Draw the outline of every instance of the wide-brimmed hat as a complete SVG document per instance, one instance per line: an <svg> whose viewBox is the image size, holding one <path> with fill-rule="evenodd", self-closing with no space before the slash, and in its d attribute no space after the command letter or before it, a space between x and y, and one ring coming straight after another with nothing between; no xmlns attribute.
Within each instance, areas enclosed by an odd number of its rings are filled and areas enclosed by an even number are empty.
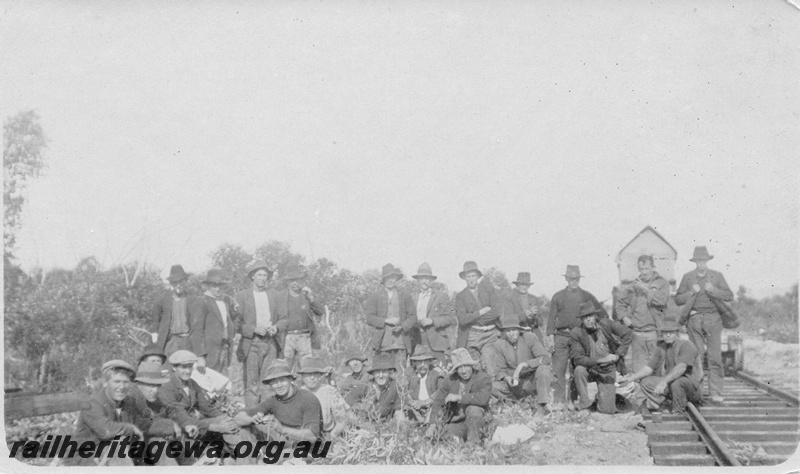
<svg viewBox="0 0 800 474"><path fill-rule="evenodd" d="M306 274L302 268L295 268L290 270L289 270L284 278L285 281L296 280L302 279L306 278Z"/></svg>
<svg viewBox="0 0 800 474"><path fill-rule="evenodd" d="M589 301L582 304L580 308L580 312L579 317L581 318L600 313L600 309L595 307L593 303Z"/></svg>
<svg viewBox="0 0 800 474"><path fill-rule="evenodd" d="M520 324L520 316L514 313L506 314L501 316L499 324L499 330L515 329L522 330L523 328Z"/></svg>
<svg viewBox="0 0 800 474"><path fill-rule="evenodd" d="M397 370L394 364L393 357L389 354L377 354L373 359L373 363L371 368L366 371L370 374L378 370Z"/></svg>
<svg viewBox="0 0 800 474"><path fill-rule="evenodd" d="M416 345L413 355L410 358L410 360L415 361L434 360L436 359L428 345Z"/></svg>
<svg viewBox="0 0 800 474"><path fill-rule="evenodd" d="M480 362L474 360L467 349L463 348L457 348L451 352L450 356L452 364L452 367L449 372L451 375L455 373L459 367L466 365L474 366L479 365Z"/></svg>
<svg viewBox="0 0 800 474"><path fill-rule="evenodd" d="M482 275L482 273L479 269L475 261L467 261L464 263L463 270L459 274L460 279L465 279L466 273L473 271L477 272L479 279Z"/></svg>
<svg viewBox="0 0 800 474"><path fill-rule="evenodd" d="M279 378L288 376L293 379L297 377L290 372L287 362L281 359L276 361L267 369L266 373L262 379L262 384L268 384L272 380Z"/></svg>
<svg viewBox="0 0 800 474"><path fill-rule="evenodd" d="M297 371L299 374L322 373L326 373L329 371L327 369L319 359L314 357L307 357L302 360L302 367Z"/></svg>
<svg viewBox="0 0 800 474"><path fill-rule="evenodd" d="M531 277L529 272L519 272L516 280L511 283L516 284L532 285Z"/></svg>
<svg viewBox="0 0 800 474"><path fill-rule="evenodd" d="M181 265L173 265L170 270L170 275L166 278L170 283L174 283L188 278L191 274L186 273Z"/></svg>
<svg viewBox="0 0 800 474"><path fill-rule="evenodd" d="M107 370L114 369L121 369L126 370L130 372L132 378L136 376L136 371L133 366L126 362L122 360L115 359L105 362L101 367L101 373L105 373Z"/></svg>
<svg viewBox="0 0 800 474"><path fill-rule="evenodd" d="M682 328L676 321L669 319L671 320L666 320L661 324L659 328L661 332L677 332Z"/></svg>
<svg viewBox="0 0 800 474"><path fill-rule="evenodd" d="M381 282L390 276L395 275L402 279L403 274L390 263L388 263L382 267Z"/></svg>
<svg viewBox="0 0 800 474"><path fill-rule="evenodd" d="M693 257L689 260L693 262L700 261L705 261L713 259L714 257L708 253L706 246L696 246L694 249Z"/></svg>
<svg viewBox="0 0 800 474"><path fill-rule="evenodd" d="M198 359L196 355L190 351L186 350L178 350L169 356L168 360L170 364L175 365L181 365L192 364L198 361Z"/></svg>
<svg viewBox="0 0 800 474"><path fill-rule="evenodd" d="M420 265L416 274L411 277L418 280L421 277L428 277L436 281L437 277L432 274L432 270L430 266L426 261Z"/></svg>
<svg viewBox="0 0 800 474"><path fill-rule="evenodd" d="M135 381L155 385L160 385L169 381L169 378L164 376L161 371L161 364L154 362L141 362L139 365L135 380Z"/></svg>
<svg viewBox="0 0 800 474"><path fill-rule="evenodd" d="M351 360L358 360L362 362L362 363L367 361L368 357L360 353L348 353L345 357L344 363L345 367Z"/></svg>
<svg viewBox="0 0 800 474"><path fill-rule="evenodd" d="M566 273L562 276L564 276L567 278L582 278L582 275L580 274L580 270L578 265L567 265Z"/></svg>
<svg viewBox="0 0 800 474"><path fill-rule="evenodd" d="M152 343L144 347L143 353L138 361L141 363L143 359L149 356L154 355L162 357L162 361L166 361L167 357L161 349L159 344L155 343Z"/></svg>
<svg viewBox="0 0 800 474"><path fill-rule="evenodd" d="M222 285L226 283L224 279L222 270L214 268L209 270L201 283L212 285Z"/></svg>
<svg viewBox="0 0 800 474"><path fill-rule="evenodd" d="M264 260L256 260L247 267L247 273L248 277L252 277L253 273L260 269L265 269L268 273L268 279L270 279L274 273L273 269L270 268Z"/></svg>

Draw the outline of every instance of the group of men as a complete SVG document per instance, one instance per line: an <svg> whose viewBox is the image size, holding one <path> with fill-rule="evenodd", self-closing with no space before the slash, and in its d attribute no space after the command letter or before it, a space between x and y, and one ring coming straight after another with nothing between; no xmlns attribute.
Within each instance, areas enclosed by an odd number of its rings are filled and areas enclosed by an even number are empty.
<svg viewBox="0 0 800 474"><path fill-rule="evenodd" d="M434 289L435 274L426 262L412 276L418 283L413 294L397 287L404 274L389 263L382 268L380 289L369 296L365 308L372 355L348 354L344 362L351 372L334 386L330 385L331 368L313 356L317 347L314 317L323 313L311 290L303 285L304 273L294 270L284 277L290 287L281 293L267 288L273 271L261 260L247 268L253 287L240 292L232 299L221 294L221 272L211 269L203 280L207 291L200 297L186 297L185 288L188 276L178 264L172 268L169 279L173 289L155 303L158 340L137 370L121 361L111 361L104 366L105 388L93 398L93 408L80 416L79 431L105 440L112 435L211 437L230 445L241 440L287 439L293 442L335 437L347 421L358 423L359 418L406 420L424 425L428 436L457 436L469 442L480 442L492 399L504 404L527 400L536 419L543 419L551 409L586 410L594 406L600 413L615 414L617 388L637 381L634 399L644 415L667 404L676 412L684 412L687 401L700 402L702 374L701 351L708 350L711 403L722 403L721 320L714 300L729 301L733 297L722 275L706 267L711 257L705 247L696 247L692 260L698 267L683 277L674 300L683 306L690 340L679 338L680 322L666 318L670 284L654 270L653 256L643 255L638 259L639 277L624 288L615 306L616 319L611 318L595 297L580 287L580 267L569 264L564 275L568 286L553 296L547 320L540 315L537 299L527 292L532 284L529 273L519 273L512 294L504 297L483 276L476 263L468 260L459 275L467 284L452 303L445 292ZM191 378L193 367L226 371L232 352L233 334L242 334L236 354L244 366L245 408L232 418L220 412ZM128 408L122 385L138 383L142 397L132 397ZM158 360L148 361L147 356L168 359L172 374L160 377ZM97 418L123 423L99 428ZM590 382L597 383L597 396L589 397ZM630 347L631 368L624 362ZM120 412L134 413L126 419Z"/></svg>

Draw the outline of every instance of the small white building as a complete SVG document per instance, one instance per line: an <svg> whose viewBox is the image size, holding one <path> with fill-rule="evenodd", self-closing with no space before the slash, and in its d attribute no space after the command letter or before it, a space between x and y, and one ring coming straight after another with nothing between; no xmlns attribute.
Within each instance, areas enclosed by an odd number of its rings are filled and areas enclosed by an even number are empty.
<svg viewBox="0 0 800 474"><path fill-rule="evenodd" d="M620 283L629 283L639 276L637 260L640 255L652 255L656 271L670 283L672 292L676 290L675 265L677 257L677 251L654 229L648 225L620 250L615 259L618 268Z"/></svg>

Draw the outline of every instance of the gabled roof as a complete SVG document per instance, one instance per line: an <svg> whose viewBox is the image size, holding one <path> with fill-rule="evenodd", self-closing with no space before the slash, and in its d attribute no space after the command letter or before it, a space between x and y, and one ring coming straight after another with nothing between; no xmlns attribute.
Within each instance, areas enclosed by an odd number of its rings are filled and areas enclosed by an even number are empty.
<svg viewBox="0 0 800 474"><path fill-rule="evenodd" d="M632 239L619 251L617 255L618 260L621 254L621 253L637 239L641 235L649 230L670 247L677 256L677 250L662 236L653 228L649 225L648 225L641 231Z"/></svg>

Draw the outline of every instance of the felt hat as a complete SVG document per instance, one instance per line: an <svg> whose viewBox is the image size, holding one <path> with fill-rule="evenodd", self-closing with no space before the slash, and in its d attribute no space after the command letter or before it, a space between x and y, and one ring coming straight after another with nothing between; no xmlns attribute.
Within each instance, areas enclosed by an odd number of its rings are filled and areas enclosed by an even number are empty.
<svg viewBox="0 0 800 474"><path fill-rule="evenodd" d="M422 263L418 269L417 274L413 275L412 278L417 279L421 277L427 277L431 278L436 281L437 277L432 274L432 270L430 266L427 262Z"/></svg>
<svg viewBox="0 0 800 474"><path fill-rule="evenodd" d="M271 279L274 272L267 264L264 260L256 260L250 264L247 268L247 273L248 277L252 277L253 273L260 269L265 269L268 273L268 279Z"/></svg>
<svg viewBox="0 0 800 474"><path fill-rule="evenodd" d="M140 364L143 359L149 356L154 355L162 357L162 361L166 361L167 357L161 349L159 344L155 343L151 343L143 348L143 353L139 360Z"/></svg>
<svg viewBox="0 0 800 474"><path fill-rule="evenodd" d="M186 273L181 265L173 265L170 271L170 275L166 278L170 283L174 283L188 278L191 274Z"/></svg>
<svg viewBox="0 0 800 474"><path fill-rule="evenodd" d="M681 327L676 321L669 319L663 322L659 328L662 333L667 332L678 332Z"/></svg>
<svg viewBox="0 0 800 474"><path fill-rule="evenodd" d="M582 278L582 276L580 272L579 266L575 265L567 265L567 268L565 273L566 274L562 275L568 278Z"/></svg>
<svg viewBox="0 0 800 474"><path fill-rule="evenodd" d="M139 365L135 380L135 381L155 385L162 385L170 380L161 373L161 365L155 362L143 362Z"/></svg>
<svg viewBox="0 0 800 474"><path fill-rule="evenodd" d="M472 261L467 261L464 263L463 270L459 274L460 279L465 279L465 275L469 272L474 271L478 273L478 277L482 277L482 272L478 268L476 262Z"/></svg>
<svg viewBox="0 0 800 474"><path fill-rule="evenodd" d="M214 268L209 270L201 283L212 285L222 285L226 283L223 277L222 270Z"/></svg>
<svg viewBox="0 0 800 474"><path fill-rule="evenodd" d="M467 349L463 348L457 348L450 354L452 365L452 367L449 372L451 375L455 373L459 367L466 365L477 366L480 362L473 360Z"/></svg>
<svg viewBox="0 0 800 474"><path fill-rule="evenodd" d="M524 328L519 324L520 320L519 315L512 313L510 314L505 314L501 316L499 326L499 330L516 329L521 330Z"/></svg>
<svg viewBox="0 0 800 474"><path fill-rule="evenodd" d="M594 306L594 304L590 301L589 301L582 304L580 308L580 312L579 317L581 318L600 313L600 310Z"/></svg>
<svg viewBox="0 0 800 474"><path fill-rule="evenodd" d="M312 357L305 357L302 362L302 366L297 372L300 374L321 373L325 374L329 371L327 369L318 358Z"/></svg>
<svg viewBox="0 0 800 474"><path fill-rule="evenodd" d="M516 284L532 285L531 277L529 272L519 272L516 280L511 283Z"/></svg>
<svg viewBox="0 0 800 474"><path fill-rule="evenodd" d="M284 278L285 281L296 280L302 279L306 278L306 273L300 268L294 268L294 269L287 271L287 275Z"/></svg>
<svg viewBox="0 0 800 474"><path fill-rule="evenodd" d="M391 355L382 353L377 355L374 357L372 366L367 372L371 374L375 371L380 370L397 370L393 362L393 359Z"/></svg>
<svg viewBox="0 0 800 474"><path fill-rule="evenodd" d="M136 370L128 363L122 360L115 359L105 362L101 367L101 372L104 373L108 370L113 369L121 369L126 370L130 372L132 379L136 374Z"/></svg>
<svg viewBox="0 0 800 474"><path fill-rule="evenodd" d="M387 277L395 275L399 278L403 278L403 274L390 263L388 263L382 267L381 282L383 282Z"/></svg>
<svg viewBox="0 0 800 474"><path fill-rule="evenodd" d="M362 354L358 353L348 353L345 357L344 363L345 367L351 360L358 360L362 362L367 362L368 358Z"/></svg>
<svg viewBox="0 0 800 474"><path fill-rule="evenodd" d="M262 384L268 384L272 380L283 377L291 377L293 380L296 376L289 370L287 362L282 359L278 359L267 369L266 373L262 379Z"/></svg>
<svg viewBox="0 0 800 474"><path fill-rule="evenodd" d="M696 246L694 249L693 257L689 260L693 262L700 261L707 261L713 259L713 255L709 254L705 246Z"/></svg>
<svg viewBox="0 0 800 474"><path fill-rule="evenodd" d="M433 355L429 346L420 344L416 346L413 354L410 358L410 360L414 361L435 360L435 357Z"/></svg>
<svg viewBox="0 0 800 474"><path fill-rule="evenodd" d="M198 361L197 356L193 353L187 350L178 350L169 356L168 360L170 364L175 365L181 365L192 364Z"/></svg>

